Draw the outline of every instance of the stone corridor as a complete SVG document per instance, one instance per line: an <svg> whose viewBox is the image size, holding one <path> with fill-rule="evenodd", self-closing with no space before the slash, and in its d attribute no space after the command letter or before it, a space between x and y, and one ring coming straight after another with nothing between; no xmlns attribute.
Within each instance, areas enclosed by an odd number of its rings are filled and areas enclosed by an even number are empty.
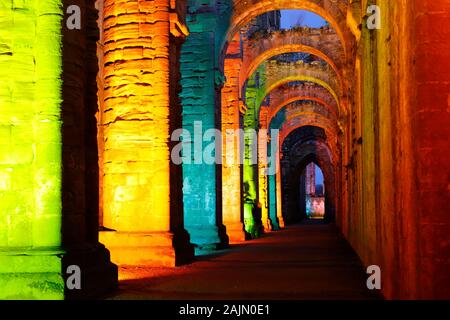
<svg viewBox="0 0 450 320"><path fill-rule="evenodd" d="M450 124L450 0L0 0L0 299L95 299L106 297L124 299L218 298L273 299L450 299ZM376 266L382 285L376 293L367 292L365 269Z"/></svg>
<svg viewBox="0 0 450 320"><path fill-rule="evenodd" d="M323 224L323 222L310 222L292 226L279 232L271 233L257 240L235 245L228 249L219 251L215 254L201 257L194 263L174 269L141 267L124 267L120 270L122 275L119 291L111 299L147 299L206 300L214 299L221 300L296 300L321 300L332 299L343 300L378 299L377 295L366 288L367 275L357 256L335 226Z"/></svg>

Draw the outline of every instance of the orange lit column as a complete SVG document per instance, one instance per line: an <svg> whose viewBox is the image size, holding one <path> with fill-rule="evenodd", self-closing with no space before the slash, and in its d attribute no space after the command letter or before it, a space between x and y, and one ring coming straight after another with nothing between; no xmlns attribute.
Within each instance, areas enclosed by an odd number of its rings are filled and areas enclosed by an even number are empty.
<svg viewBox="0 0 450 320"><path fill-rule="evenodd" d="M240 137L239 133L240 125L239 119L240 115L239 110L239 71L242 66L242 58L226 58L224 67L226 80L221 94L222 100L222 131L223 139L222 190L223 222L226 227L230 243L240 242L245 240L245 236L244 225L241 218L241 184L240 161ZM236 38L229 46L227 54L234 55L240 52L240 42Z"/></svg>
<svg viewBox="0 0 450 320"><path fill-rule="evenodd" d="M258 192L259 202L261 206L261 217L263 226L265 231L269 231L273 229L273 225L269 218L268 199L268 193L267 164L268 164L267 157L268 128L268 106L261 106L260 111L260 116L259 120L260 124L260 128L258 132L258 187L259 191Z"/></svg>
<svg viewBox="0 0 450 320"><path fill-rule="evenodd" d="M184 15L182 5L184 1L163 0L149 1L127 0L104 0L104 96L103 125L104 143L103 166L103 225L108 231L101 232L100 239L110 250L113 262L122 265L161 265L174 266L190 260L193 255L193 249L183 225L181 182L181 171L170 162L170 132L181 124L181 108L178 100L179 54L182 39L188 32L180 21Z"/></svg>

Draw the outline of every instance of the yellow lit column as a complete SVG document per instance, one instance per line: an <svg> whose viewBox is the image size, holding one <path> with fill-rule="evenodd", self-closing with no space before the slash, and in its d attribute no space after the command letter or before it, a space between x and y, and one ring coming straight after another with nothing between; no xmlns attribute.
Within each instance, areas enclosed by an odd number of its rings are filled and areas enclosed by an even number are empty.
<svg viewBox="0 0 450 320"><path fill-rule="evenodd" d="M267 157L268 129L268 125L267 121L268 115L268 106L261 106L260 111L260 128L258 132L258 192L259 202L261 206L261 217L263 226L265 231L270 231L273 227L269 217L268 200L268 193L267 164L268 164Z"/></svg>
<svg viewBox="0 0 450 320"><path fill-rule="evenodd" d="M158 0L154 1L122 0L104 0L104 107L102 118L104 141L103 168L103 225L108 231L101 232L100 239L110 249L113 262L122 265L163 265L174 266L189 260L194 253L183 225L181 183L179 170L172 165L170 158L170 134L173 129L181 126L181 108L178 100L179 58L180 39L188 34L183 22L185 1Z"/></svg>

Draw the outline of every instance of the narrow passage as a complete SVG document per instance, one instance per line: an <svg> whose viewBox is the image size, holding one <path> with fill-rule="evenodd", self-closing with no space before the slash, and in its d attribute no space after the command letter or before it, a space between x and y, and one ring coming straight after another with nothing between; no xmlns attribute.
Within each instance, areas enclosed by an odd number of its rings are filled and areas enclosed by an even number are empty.
<svg viewBox="0 0 450 320"><path fill-rule="evenodd" d="M333 225L325 225L312 221L301 225L291 226L284 230L270 233L259 239L234 246L213 256L200 257L192 264L176 268L122 267L120 289L112 299L308 299L373 299L377 297L366 288L366 274L355 253Z"/></svg>

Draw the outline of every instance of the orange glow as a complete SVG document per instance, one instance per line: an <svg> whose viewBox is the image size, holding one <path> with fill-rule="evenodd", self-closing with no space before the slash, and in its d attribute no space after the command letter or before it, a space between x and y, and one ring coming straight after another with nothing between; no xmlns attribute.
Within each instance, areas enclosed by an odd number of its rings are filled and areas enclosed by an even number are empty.
<svg viewBox="0 0 450 320"><path fill-rule="evenodd" d="M243 224L241 220L241 178L239 153L240 149L239 122L239 107L240 103L239 96L239 84L238 75L242 64L242 60L238 58L236 59L226 59L224 68L225 72L225 76L227 80L222 90L222 127L223 143L222 190L223 224L226 226L228 235L231 243L237 243L245 240L245 234L243 230ZM238 36L236 40L228 47L228 53L232 53L239 50ZM234 135L227 134L227 130L234 133Z"/></svg>
<svg viewBox="0 0 450 320"><path fill-rule="evenodd" d="M104 173L103 188L103 226L118 232L101 232L100 239L111 251L112 261L118 264L153 264L174 265L175 261L172 245L170 201L170 157L169 146L170 70L169 61L170 33L187 34L187 30L180 22L175 13L169 13L169 1L129 1L118 3L112 0L105 0L104 9L104 68L103 72L104 84L104 97L102 115L102 123L104 139L103 160L101 164ZM153 246L167 247L164 252L149 249ZM149 247L142 253L136 254L135 249ZM157 20L149 24L148 19L156 16Z"/></svg>

